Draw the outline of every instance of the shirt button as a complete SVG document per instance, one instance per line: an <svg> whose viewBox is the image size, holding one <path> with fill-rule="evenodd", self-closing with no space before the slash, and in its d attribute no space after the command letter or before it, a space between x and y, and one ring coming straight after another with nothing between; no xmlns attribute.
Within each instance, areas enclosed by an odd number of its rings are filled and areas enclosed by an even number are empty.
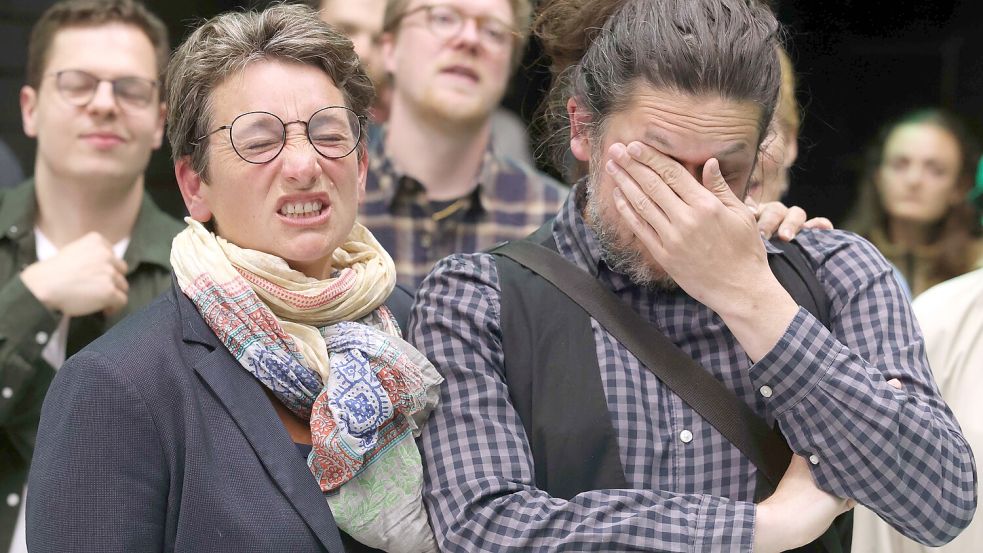
<svg viewBox="0 0 983 553"><path fill-rule="evenodd" d="M18 506L20 501L20 497L17 493L12 493L7 496L6 501L7 505L12 508Z"/></svg>
<svg viewBox="0 0 983 553"><path fill-rule="evenodd" d="M19 228L17 225L11 225L8 230L9 234L15 234L18 232Z"/></svg>
<svg viewBox="0 0 983 553"><path fill-rule="evenodd" d="M4 387L0 392L0 397L1 395L3 399L8 399L12 398L13 394L13 392L12 388L8 387Z"/></svg>
<svg viewBox="0 0 983 553"><path fill-rule="evenodd" d="M43 331L39 331L35 337L36 341L39 345L43 345L47 343L49 339L49 334Z"/></svg>
<svg viewBox="0 0 983 553"><path fill-rule="evenodd" d="M819 465L820 460L818 456L819 455L813 454L809 456L809 460L811 464L815 465Z"/></svg>
<svg viewBox="0 0 983 553"><path fill-rule="evenodd" d="M687 430L684 430L679 433L679 438L681 442L685 443L689 443L693 440L693 435L691 431Z"/></svg>
<svg viewBox="0 0 983 553"><path fill-rule="evenodd" d="M771 387L764 385L766 386L762 386L759 390L760 394L765 398L769 398L773 396L773 391Z"/></svg>

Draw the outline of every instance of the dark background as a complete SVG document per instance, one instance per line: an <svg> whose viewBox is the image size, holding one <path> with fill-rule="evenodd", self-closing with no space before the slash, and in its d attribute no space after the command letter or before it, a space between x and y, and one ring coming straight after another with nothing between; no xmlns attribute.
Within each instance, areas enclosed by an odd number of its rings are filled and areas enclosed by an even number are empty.
<svg viewBox="0 0 983 553"><path fill-rule="evenodd" d="M929 106L944 106L963 116L978 136L983 136L983 5L979 0L786 0L776 3L779 18L787 27L789 49L799 77L799 100L805 111L798 162L793 170L790 202L805 207L810 214L828 216L840 223L852 202L864 149L884 122L910 109ZM22 134L18 102L30 26L53 0L0 0L0 127L0 136L14 149L28 175L33 167L34 143ZM264 6L266 1L201 0L147 1L169 26L173 45L180 41L194 21L231 9ZM536 44L532 43L504 103L528 119L532 117L549 81ZM154 154L147 176L148 189L164 208L178 215L182 210L166 148Z"/></svg>

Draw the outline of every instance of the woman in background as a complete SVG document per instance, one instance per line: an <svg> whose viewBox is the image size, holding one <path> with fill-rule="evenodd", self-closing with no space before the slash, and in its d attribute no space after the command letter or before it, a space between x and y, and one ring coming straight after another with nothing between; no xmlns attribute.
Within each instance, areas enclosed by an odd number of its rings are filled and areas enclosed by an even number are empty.
<svg viewBox="0 0 983 553"><path fill-rule="evenodd" d="M979 155L975 141L957 117L938 109L928 109L907 114L881 131L869 157L854 213L846 227L868 238L900 270L915 296L933 285L972 270L981 262L980 222L968 197L972 187Z"/></svg>

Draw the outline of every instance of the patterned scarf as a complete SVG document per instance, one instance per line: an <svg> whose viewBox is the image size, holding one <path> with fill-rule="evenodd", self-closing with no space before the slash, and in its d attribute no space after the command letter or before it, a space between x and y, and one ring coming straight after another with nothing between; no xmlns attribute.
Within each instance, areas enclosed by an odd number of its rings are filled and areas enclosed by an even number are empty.
<svg viewBox="0 0 983 553"><path fill-rule="evenodd" d="M388 492L385 501L392 504L394 494L405 503L399 524L384 523L385 528L400 533L408 513L417 519L416 530L432 541L422 504L422 463L412 437L438 402L441 377L423 355L402 339L393 316L383 304L395 285L394 262L366 228L356 223L345 244L335 251L330 262L335 274L322 281L291 269L283 259L258 251L240 248L206 230L199 222L187 217L188 227L173 239L171 260L181 291L192 300L205 320L232 355L298 417L309 422L314 444L307 465L327 497L340 527L364 543L378 547L407 540L406 535L378 540L378 521L366 520L366 503L380 503L358 479L367 474L398 473L421 485ZM382 509L369 510L369 518L386 517ZM358 513L345 520L344 512ZM425 543L414 550L428 550Z"/></svg>

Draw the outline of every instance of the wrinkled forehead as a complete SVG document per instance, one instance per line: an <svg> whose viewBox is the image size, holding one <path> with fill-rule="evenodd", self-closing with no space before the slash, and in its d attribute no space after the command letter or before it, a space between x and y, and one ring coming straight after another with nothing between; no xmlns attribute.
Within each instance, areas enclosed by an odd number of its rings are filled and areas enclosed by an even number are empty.
<svg viewBox="0 0 983 553"><path fill-rule="evenodd" d="M723 162L752 162L760 144L761 134L759 128L762 108L753 102L732 100L711 94L693 94L639 85L632 90L618 113L612 117L607 129L605 143L630 140L642 141L683 163L702 164L712 156Z"/></svg>
<svg viewBox="0 0 983 553"><path fill-rule="evenodd" d="M212 124L227 124L235 117L243 113L254 111L270 112L284 120L306 120L319 108L333 105L350 107L342 90L337 87L329 74L320 65L276 58L264 59L250 61L241 69L218 80L208 95L205 115Z"/></svg>

